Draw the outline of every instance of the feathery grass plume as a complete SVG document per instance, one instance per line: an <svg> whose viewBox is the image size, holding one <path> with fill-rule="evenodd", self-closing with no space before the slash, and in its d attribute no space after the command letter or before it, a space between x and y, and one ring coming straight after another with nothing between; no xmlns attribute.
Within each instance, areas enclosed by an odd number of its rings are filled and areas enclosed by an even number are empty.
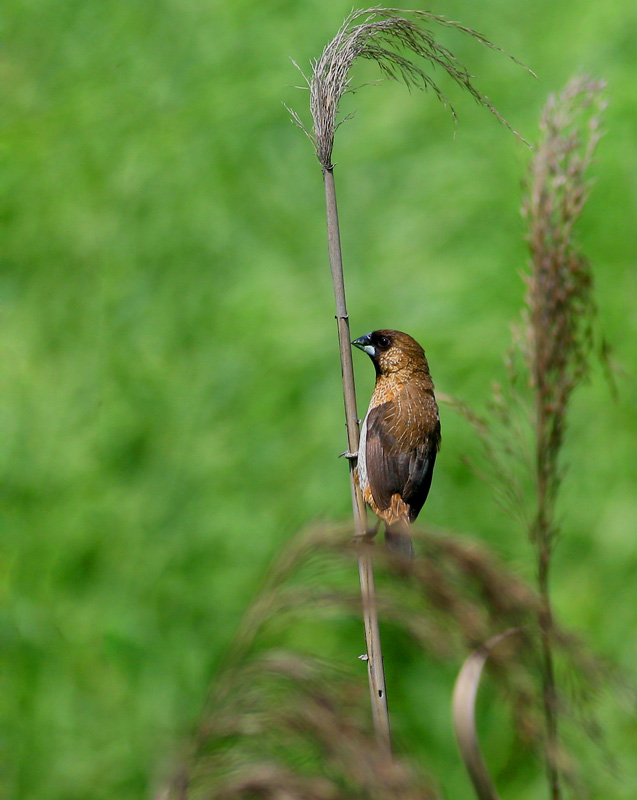
<svg viewBox="0 0 637 800"><path fill-rule="evenodd" d="M356 620L360 604L350 586L351 565L358 552L347 526L316 526L295 537L282 551L242 625L213 685L208 705L170 787L157 797L173 800L214 796L234 800L251 797L330 798L434 798L432 785L444 783L444 775L425 776L409 759L404 747L397 758L369 730L369 712L351 653L348 666L331 664L311 641L293 651L289 645L296 633L323 620ZM533 743L542 726L531 693L534 678L523 655L534 651L530 630L540 607L537 596L476 541L431 530L414 530L422 555L406 564L380 548L375 561L380 575L377 605L387 623L401 632L400 641L418 644L429 657L455 663L469 651L507 627L522 628L515 652L503 646L492 653L489 661L524 736Z"/></svg>
<svg viewBox="0 0 637 800"><path fill-rule="evenodd" d="M428 72L402 53L406 52L428 62L430 67L442 67L456 82L509 127L487 98L474 85L470 74L448 49L438 43L425 25L432 23L455 28L470 35L486 46L499 50L484 37L471 29L424 11L402 11L377 7L351 12L335 36L312 66L312 78L306 79L310 92L310 108L313 119L313 131L309 132L296 112L290 110L293 119L313 141L324 179L329 260L334 290L348 445L346 453L350 466L350 482L355 536L359 544L359 575L367 653L368 675L375 731L379 740L389 749L391 745L384 670L376 601L372 554L369 539L373 536L367 529L365 504L355 478L355 464L359 441L358 417L350 339L349 318L346 301L338 214L332 157L340 99L350 88L350 69L357 58L371 59L377 63L384 76L405 81L406 85L430 89L446 104L446 98Z"/></svg>
<svg viewBox="0 0 637 800"><path fill-rule="evenodd" d="M573 392L588 377L597 337L595 326L596 313L591 265L578 246L574 230L591 188L586 176L600 138L604 83L580 77L569 82L561 94L550 97L540 117L541 138L530 166L522 212L528 226L527 240L531 258L525 279L527 288L522 324L514 330L514 341L507 359L508 385L494 387L489 420L479 418L460 403L455 405L475 427L484 445L490 479L503 506L524 523L534 548L541 605L538 616L544 714L546 767L551 800L562 797L562 782L573 774L559 736L558 718L565 710L565 696L557 690L553 649L558 644L550 593L550 566L559 528L556 516L556 503L564 473L561 454L567 428L569 406ZM599 351L603 360L609 349L603 341ZM587 673L594 684L598 681L595 669Z"/></svg>
<svg viewBox="0 0 637 800"><path fill-rule="evenodd" d="M449 49L437 42L428 25L436 25L453 28L472 37L481 44L499 52L505 52L475 30L427 11L375 7L351 12L332 41L324 49L319 59L312 63L312 77L306 80L310 90L310 108L313 120L313 132L309 133L296 112L291 111L293 119L306 133L314 144L318 160L324 169L332 169L331 163L335 134L341 122L337 121L340 101L343 95L351 89L350 70L355 60L361 58L375 61L384 77L402 81L409 87L431 90L444 105L448 106L455 120L455 109L428 71L408 57L403 52L428 62L430 66L442 68L455 82L520 138L522 138L475 85L467 68L457 60ZM523 66L516 58L509 56L514 62Z"/></svg>
<svg viewBox="0 0 637 800"><path fill-rule="evenodd" d="M236 674L232 695L222 713L211 718L208 730L208 740L191 768L189 781L193 796L211 796L233 800L255 797L326 798L343 799L354 796L383 800L391 797L434 798L433 792L425 780L404 761L392 758L388 750L370 734L368 722L362 711L364 698L351 672L334 668L319 659L284 650L264 652Z"/></svg>
<svg viewBox="0 0 637 800"><path fill-rule="evenodd" d="M551 639L553 619L549 585L551 557L558 531L554 507L563 475L559 459L566 429L569 404L574 389L587 377L594 342L593 325L596 311L593 294L593 277L590 264L577 245L573 231L588 195L586 175L601 134L602 91L604 84L579 77L570 82L561 94L550 98L541 118L542 139L532 162L527 197L522 208L529 228L528 241L531 257L530 271L527 277L527 336L523 341L524 357L533 388L535 413L535 479L537 498L534 517L529 531L536 550L539 587L543 603L540 625L543 633L544 697L549 755L547 766L552 800L561 797L559 765L550 754L558 752L558 712ZM582 132L582 117L588 113L587 132Z"/></svg>
<svg viewBox="0 0 637 800"><path fill-rule="evenodd" d="M554 521L554 506L561 479L559 457L565 434L569 402L574 389L587 377L594 342L593 327L596 311L593 294L593 274L588 260L581 252L575 239L574 228L588 196L590 185L585 178L601 135L601 113L605 106L600 96L605 84L584 78L579 78L570 82L561 94L550 98L543 112L540 125L543 136L532 163L523 212L529 228L527 239L531 255L531 265L527 280L527 316L523 352L534 390L536 447L537 512L531 534L536 545L542 549L541 562L547 561L557 533ZM587 134L582 130L581 117L588 112ZM542 563L542 571L549 565Z"/></svg>

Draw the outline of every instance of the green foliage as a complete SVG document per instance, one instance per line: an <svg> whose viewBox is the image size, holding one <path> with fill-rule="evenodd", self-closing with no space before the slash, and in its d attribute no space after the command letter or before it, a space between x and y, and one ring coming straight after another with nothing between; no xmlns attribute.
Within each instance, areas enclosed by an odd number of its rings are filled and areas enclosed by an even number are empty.
<svg viewBox="0 0 637 800"><path fill-rule="evenodd" d="M0 130L2 518L2 795L42 800L145 797L166 772L202 707L214 670L273 555L296 528L314 519L348 519L346 465L335 458L345 447L339 368L325 240L321 176L309 143L290 122L281 101L300 109L304 102L290 57L305 66L333 34L352 4L329 3L79 2L23 4L10 0L2 8L5 43L0 62ZM438 389L482 408L503 371L502 358L525 291L518 275L525 260L519 186L530 156L521 143L441 75L440 84L458 112L459 128L433 98L385 83L344 99L343 110L358 114L339 130L335 151L351 329L357 335L378 326L403 328L424 343ZM477 77L476 83L517 130L533 141L544 99L578 69L609 82L606 134L597 151L596 183L582 219L582 247L594 266L600 323L626 371L616 403L598 374L574 399L564 458L570 465L561 500L562 536L553 567L556 616L625 668L634 665L637 464L635 458L637 387L631 369L637 360L633 228L637 215L634 86L637 13L633 3L520 3L451 1L430 9L478 30L536 70L539 80L449 29L440 36ZM531 574L525 533L502 515L488 491L461 461L480 449L469 426L443 407L443 446L425 516L428 523L477 535L525 574ZM427 765L438 765L449 797L469 792L451 738L447 706L454 676L412 654L398 670L399 640L388 635L385 654L395 729ZM514 742L487 708L485 753L504 796L540 797ZM627 774L599 796L633 797L636 730L617 700L603 706L609 741ZM313 639L327 650L354 658L360 650L349 627L339 639L327 624ZM363 359L358 365L360 409L366 404L373 377ZM607 787L609 778L590 761L594 786ZM354 83L377 77L370 64L361 66ZM423 704L440 724L423 730Z"/></svg>

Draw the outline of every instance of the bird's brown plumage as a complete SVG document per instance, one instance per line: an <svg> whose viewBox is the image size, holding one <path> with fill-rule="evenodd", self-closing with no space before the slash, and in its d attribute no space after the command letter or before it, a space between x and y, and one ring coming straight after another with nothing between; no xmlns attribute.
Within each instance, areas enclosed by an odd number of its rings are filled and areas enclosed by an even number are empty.
<svg viewBox="0 0 637 800"><path fill-rule="evenodd" d="M376 384L362 428L358 457L357 476L365 500L372 510L386 525L388 545L408 554L413 551L408 527L416 519L428 495L436 456L441 440L439 415L427 359L421 346L410 336L400 331L382 329L359 338L353 344L369 353L376 370Z"/></svg>

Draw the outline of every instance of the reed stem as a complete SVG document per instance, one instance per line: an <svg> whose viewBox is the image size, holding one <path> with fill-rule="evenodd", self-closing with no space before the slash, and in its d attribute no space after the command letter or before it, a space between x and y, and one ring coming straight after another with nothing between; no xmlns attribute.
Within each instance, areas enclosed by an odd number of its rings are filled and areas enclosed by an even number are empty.
<svg viewBox="0 0 637 800"><path fill-rule="evenodd" d="M355 458L349 457L350 479L355 536L358 549L358 559L370 694L374 726L378 744L391 750L390 729L382 651L378 619L373 562L373 543L367 535L365 503L355 478ZM349 454L357 453L359 444L359 430L349 324L344 283L340 234L333 167L323 167L325 191L329 257L334 290L343 387L348 447Z"/></svg>

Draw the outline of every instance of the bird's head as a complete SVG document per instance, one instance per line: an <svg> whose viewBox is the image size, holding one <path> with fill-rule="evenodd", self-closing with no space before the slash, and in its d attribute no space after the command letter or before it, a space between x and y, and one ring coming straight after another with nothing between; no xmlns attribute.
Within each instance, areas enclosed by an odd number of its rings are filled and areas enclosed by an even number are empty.
<svg viewBox="0 0 637 800"><path fill-rule="evenodd" d="M403 374L406 378L417 372L429 373L428 365L423 348L409 335L399 331L388 329L380 329L360 337L352 342L353 345L367 353L374 364L377 374L386 376Z"/></svg>

